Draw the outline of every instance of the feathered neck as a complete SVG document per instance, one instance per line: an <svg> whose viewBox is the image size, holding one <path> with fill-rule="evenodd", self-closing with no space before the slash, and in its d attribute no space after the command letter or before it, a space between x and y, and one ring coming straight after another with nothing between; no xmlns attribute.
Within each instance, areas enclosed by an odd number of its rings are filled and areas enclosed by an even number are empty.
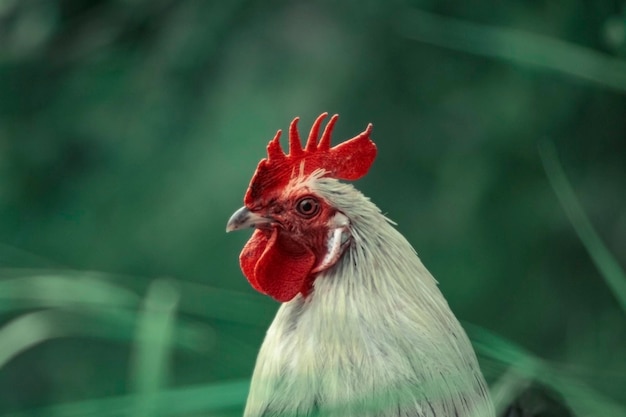
<svg viewBox="0 0 626 417"><path fill-rule="evenodd" d="M351 185L327 178L319 178L314 182L312 191L319 194L347 216L351 222L352 243L336 267L319 276L314 284L316 294L312 294L310 302L323 304L331 310L337 310L331 306L344 303L364 314L379 314L383 311L397 311L393 316L411 315L414 322L413 328L421 328L425 337L431 337L434 344L450 341L452 346L457 344L455 330L461 328L440 291L434 278L421 262L412 246L397 230L394 223L381 213L380 209ZM380 320L378 316L370 320Z"/></svg>
<svg viewBox="0 0 626 417"><path fill-rule="evenodd" d="M412 247L373 203L350 185L328 178L317 178L309 183L312 191L324 198L351 220L352 243L339 262L316 278L312 294L305 298L300 296L282 305L267 335L258 357L245 416L278 415L282 413L306 416L320 412L325 415L350 416L404 416L414 415L438 417L494 416L485 383L469 340L437 287L436 282L420 261Z"/></svg>

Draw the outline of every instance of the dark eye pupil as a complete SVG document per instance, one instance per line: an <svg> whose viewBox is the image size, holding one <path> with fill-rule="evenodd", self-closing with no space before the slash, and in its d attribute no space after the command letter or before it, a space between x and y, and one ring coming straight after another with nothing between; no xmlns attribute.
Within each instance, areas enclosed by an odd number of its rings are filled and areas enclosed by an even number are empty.
<svg viewBox="0 0 626 417"><path fill-rule="evenodd" d="M301 204L301 210L306 213L307 213L313 210L313 204L308 200L304 200Z"/></svg>
<svg viewBox="0 0 626 417"><path fill-rule="evenodd" d="M318 212L319 206L316 200L312 198L304 198L297 203L297 209L300 214L306 216L313 216Z"/></svg>

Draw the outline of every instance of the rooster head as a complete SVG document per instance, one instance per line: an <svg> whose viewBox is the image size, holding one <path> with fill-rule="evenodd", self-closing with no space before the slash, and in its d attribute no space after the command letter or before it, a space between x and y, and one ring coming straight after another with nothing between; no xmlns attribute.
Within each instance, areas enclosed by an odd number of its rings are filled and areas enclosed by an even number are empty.
<svg viewBox="0 0 626 417"><path fill-rule="evenodd" d="M236 211L228 221L226 231L232 231L252 227L256 229L240 254L240 264L244 274L255 289L281 302L288 302L300 293L307 296L317 275L331 267L339 260L350 240L349 219L315 191L314 182L323 177L341 180L355 180L365 175L371 166L376 155L376 145L370 140L371 124L359 135L334 147L330 147L330 136L338 116L331 117L318 142L319 129L328 113L324 113L317 118L312 127L303 149L297 127L298 117L293 120L289 129L289 154L284 154L279 141L281 134L280 129L267 146L267 158L261 160L247 190L242 208Z"/></svg>

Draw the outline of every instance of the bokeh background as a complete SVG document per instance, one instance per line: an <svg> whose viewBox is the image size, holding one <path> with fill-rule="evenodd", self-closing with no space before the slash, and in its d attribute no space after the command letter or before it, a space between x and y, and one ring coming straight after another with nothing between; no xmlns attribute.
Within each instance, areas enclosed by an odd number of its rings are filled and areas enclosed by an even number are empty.
<svg viewBox="0 0 626 417"><path fill-rule="evenodd" d="M248 182L271 137L298 115L304 132L321 112L339 113L334 142L354 136L372 121L380 155L369 174L356 185L395 221L437 279L453 310L467 326L493 389L510 393L522 381L538 378L587 415L618 417L626 408L626 295L623 268L626 261L626 4L623 0L565 1L521 0L497 1L345 1L1 0L0 11L0 415L41 416L211 416L240 414L258 347L278 305L253 291L240 272L237 257L250 233L224 234L225 221L241 204Z"/></svg>

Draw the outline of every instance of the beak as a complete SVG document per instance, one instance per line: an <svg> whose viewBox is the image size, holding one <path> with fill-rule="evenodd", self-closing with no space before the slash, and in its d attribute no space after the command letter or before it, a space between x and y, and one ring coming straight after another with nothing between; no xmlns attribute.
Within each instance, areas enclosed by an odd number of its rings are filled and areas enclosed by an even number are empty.
<svg viewBox="0 0 626 417"><path fill-rule="evenodd" d="M230 232L247 228L257 227L258 225L271 223L271 219L262 216L256 213L252 212L245 206L236 211L230 218L227 223L226 228L226 232Z"/></svg>

